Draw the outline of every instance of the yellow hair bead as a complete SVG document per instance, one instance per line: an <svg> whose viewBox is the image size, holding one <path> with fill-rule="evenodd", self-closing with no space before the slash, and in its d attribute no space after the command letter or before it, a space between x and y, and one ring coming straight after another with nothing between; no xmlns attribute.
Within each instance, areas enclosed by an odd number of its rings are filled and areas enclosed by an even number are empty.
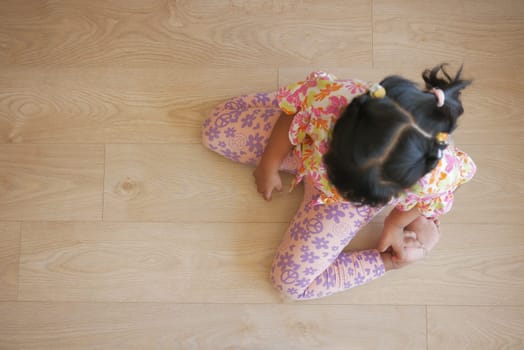
<svg viewBox="0 0 524 350"><path fill-rule="evenodd" d="M443 145L447 145L448 143L449 138L449 134L444 132L440 132L436 134L435 138L437 142L438 143Z"/></svg>
<svg viewBox="0 0 524 350"><path fill-rule="evenodd" d="M369 93L371 97L376 98L382 98L386 96L386 91L384 87L377 83L374 83L369 90Z"/></svg>

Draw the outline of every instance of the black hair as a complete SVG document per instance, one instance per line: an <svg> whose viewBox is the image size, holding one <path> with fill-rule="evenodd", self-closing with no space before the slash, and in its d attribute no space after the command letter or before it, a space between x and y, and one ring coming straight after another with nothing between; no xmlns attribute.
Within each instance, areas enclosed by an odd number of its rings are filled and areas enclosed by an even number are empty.
<svg viewBox="0 0 524 350"><path fill-rule="evenodd" d="M457 127L457 119L464 113L459 93L472 82L461 78L462 66L454 77L450 76L443 64L431 69L425 70L422 74L426 89L419 88L416 83L399 76L389 76L380 83L386 90L386 96L382 98L374 98L367 94L356 97L344 110L334 127L328 150L324 157L329 180L337 190L345 199L361 205L379 206L387 203L405 189L410 187L426 174L435 168L445 147L434 138L439 132L450 133ZM433 87L441 89L445 95L445 104L438 108L436 96L430 91Z"/></svg>

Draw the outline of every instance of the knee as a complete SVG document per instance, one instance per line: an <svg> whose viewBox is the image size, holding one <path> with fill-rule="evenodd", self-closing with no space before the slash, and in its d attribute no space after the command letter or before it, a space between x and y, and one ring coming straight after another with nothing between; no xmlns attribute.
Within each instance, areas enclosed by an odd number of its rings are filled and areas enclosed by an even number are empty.
<svg viewBox="0 0 524 350"><path fill-rule="evenodd" d="M303 296L304 292L302 289L297 287L292 284L286 283L285 279L287 275L292 274L292 272L285 271L281 271L276 265L276 258L273 262L271 269L270 278L271 284L280 292L282 296L295 301L303 300Z"/></svg>
<svg viewBox="0 0 524 350"><path fill-rule="evenodd" d="M234 128L233 122L238 119L240 111L234 108L235 106L231 104L231 100L217 106L210 112L207 118L203 121L201 135L203 145L208 148L214 151L218 151L219 145L224 143L224 138L228 137L226 129L230 129Z"/></svg>

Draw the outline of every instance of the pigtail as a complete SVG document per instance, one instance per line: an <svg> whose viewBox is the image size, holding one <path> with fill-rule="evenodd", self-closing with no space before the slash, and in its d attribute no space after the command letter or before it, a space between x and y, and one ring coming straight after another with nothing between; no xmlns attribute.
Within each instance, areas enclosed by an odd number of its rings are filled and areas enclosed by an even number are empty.
<svg viewBox="0 0 524 350"><path fill-rule="evenodd" d="M422 73L422 77L425 83L426 88L430 91L435 88L440 89L444 92L445 100L444 105L439 107L439 112L449 119L449 125L447 130L441 130L449 133L453 131L456 127L458 117L462 115L464 111L460 98L461 90L471 84L472 80L465 80L461 78L463 67L462 65L453 78L445 69L448 64L442 64L431 69L427 69Z"/></svg>
<svg viewBox="0 0 524 350"><path fill-rule="evenodd" d="M424 80L427 88L429 90L432 88L439 88L445 90L449 89L455 86L465 83L462 87L463 88L468 85L471 81L466 81L461 79L462 70L464 69L462 65L456 74L455 77L451 77L445 68L448 64L442 64L431 69L427 69L421 74ZM442 78L438 77L440 72L444 77Z"/></svg>

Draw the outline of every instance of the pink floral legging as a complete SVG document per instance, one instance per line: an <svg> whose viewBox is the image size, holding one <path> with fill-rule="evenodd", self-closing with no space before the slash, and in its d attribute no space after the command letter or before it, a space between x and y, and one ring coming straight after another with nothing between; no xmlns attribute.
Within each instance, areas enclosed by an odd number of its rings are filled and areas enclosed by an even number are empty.
<svg viewBox="0 0 524 350"><path fill-rule="evenodd" d="M380 254L377 250L370 250L347 252L342 251L359 230L366 225L382 208L356 207L347 202L324 205L311 205L319 192L306 178L304 199L289 226L276 253L271 270L271 280L275 287L290 298L302 300L320 298L366 283L383 275L385 270ZM253 165L258 163L268 142L273 127L281 114L276 97L276 93L263 93L236 97L216 107L203 124L203 142L206 147L236 162ZM280 170L295 173L297 168L297 161L291 153L282 163Z"/></svg>

